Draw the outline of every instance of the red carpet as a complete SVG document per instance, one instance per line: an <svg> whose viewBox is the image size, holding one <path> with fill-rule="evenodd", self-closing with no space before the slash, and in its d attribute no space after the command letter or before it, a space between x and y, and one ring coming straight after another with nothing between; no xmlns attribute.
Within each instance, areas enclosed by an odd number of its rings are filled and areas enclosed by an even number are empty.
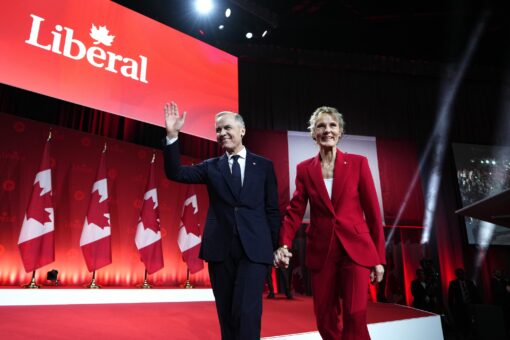
<svg viewBox="0 0 510 340"><path fill-rule="evenodd" d="M96 305L40 306L16 306L0 307L0 334L1 338L18 339L89 339L93 338L120 339L220 339L214 302L196 302L189 303L112 304ZM293 300L284 299L264 300L264 309L262 329L262 337L316 331L311 297L299 297ZM370 323L414 317L426 316L430 314L399 306L380 304L370 304L368 317Z"/></svg>

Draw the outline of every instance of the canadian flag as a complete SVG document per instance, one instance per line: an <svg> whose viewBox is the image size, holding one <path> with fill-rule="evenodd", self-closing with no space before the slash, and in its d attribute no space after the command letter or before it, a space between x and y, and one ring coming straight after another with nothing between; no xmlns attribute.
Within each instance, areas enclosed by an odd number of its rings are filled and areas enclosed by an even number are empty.
<svg viewBox="0 0 510 340"><path fill-rule="evenodd" d="M106 173L105 148L102 153L95 181L92 188L92 193L87 214L82 231L80 242L81 247L88 270L91 272L112 263L111 248L111 234L110 217L108 205L108 191Z"/></svg>
<svg viewBox="0 0 510 340"><path fill-rule="evenodd" d="M141 260L145 265L148 275L153 273L164 267L159 214L158 200L154 170L154 157L150 166L149 176L139 221L137 227L135 238L135 243L140 254Z"/></svg>
<svg viewBox="0 0 510 340"><path fill-rule="evenodd" d="M178 245L181 252L183 260L187 263L189 269L192 274L202 270L204 266L203 261L199 257L199 253L202 236L198 219L198 204L197 197L191 185L188 187L187 198L184 203L181 218L181 223L178 235Z"/></svg>
<svg viewBox="0 0 510 340"><path fill-rule="evenodd" d="M51 172L49 150L49 137L44 148L43 154L38 173L36 174L33 189L24 219L19 236L18 245L24 267L27 273L32 272L41 267L54 261L55 260L54 243L54 211L51 198L52 192Z"/></svg>

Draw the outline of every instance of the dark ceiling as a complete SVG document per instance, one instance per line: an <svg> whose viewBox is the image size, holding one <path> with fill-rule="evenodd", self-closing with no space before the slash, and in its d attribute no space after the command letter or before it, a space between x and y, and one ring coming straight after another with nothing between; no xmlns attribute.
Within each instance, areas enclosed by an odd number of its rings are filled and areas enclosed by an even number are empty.
<svg viewBox="0 0 510 340"><path fill-rule="evenodd" d="M462 53L480 18L486 17L485 25L474 58L473 63L489 66L502 65L508 54L509 40L508 19L503 2L492 1L448 0L417 1L413 0L320 0L316 1L306 0L216 0L213 12L207 16L200 16L194 9L194 0L114 0L120 4L240 57L250 57L250 51L256 51L259 57L261 50L278 47L286 49L291 52L297 49L305 50L388 56L437 62L453 61ZM232 8L232 16L227 19L224 14L226 8ZM246 31L255 35L251 40L245 38ZM263 39L260 34L267 29L268 33ZM223 30L217 29L220 24L225 25Z"/></svg>

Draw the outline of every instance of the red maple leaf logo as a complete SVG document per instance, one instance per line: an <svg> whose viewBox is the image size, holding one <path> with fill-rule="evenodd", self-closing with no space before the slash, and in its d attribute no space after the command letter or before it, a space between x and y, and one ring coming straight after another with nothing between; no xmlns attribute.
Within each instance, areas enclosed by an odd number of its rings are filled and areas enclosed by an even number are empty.
<svg viewBox="0 0 510 340"><path fill-rule="evenodd" d="M108 208L108 198L100 202L101 196L97 190L92 193L92 195L87 216L88 224L92 223L102 228L109 227L109 218L104 215L109 213Z"/></svg>
<svg viewBox="0 0 510 340"><path fill-rule="evenodd" d="M155 206L155 203L152 197L149 197L149 199L145 200L142 209L141 215L141 219L143 223L145 229L152 229L156 234L159 230L159 214L158 210Z"/></svg>
<svg viewBox="0 0 510 340"><path fill-rule="evenodd" d="M198 214L195 214L194 211L195 210L192 204L191 203L186 205L185 205L182 217L182 221L184 226L185 226L187 233L192 233L198 236L202 235L201 234L200 230L200 226L198 222Z"/></svg>
<svg viewBox="0 0 510 340"><path fill-rule="evenodd" d="M49 222L51 222L50 217L50 213L45 210L45 208L51 208L50 190L45 194L41 196L43 189L40 184L40 182L38 182L34 185L34 189L31 198L30 203L27 210L27 219L32 218L36 220L42 224Z"/></svg>

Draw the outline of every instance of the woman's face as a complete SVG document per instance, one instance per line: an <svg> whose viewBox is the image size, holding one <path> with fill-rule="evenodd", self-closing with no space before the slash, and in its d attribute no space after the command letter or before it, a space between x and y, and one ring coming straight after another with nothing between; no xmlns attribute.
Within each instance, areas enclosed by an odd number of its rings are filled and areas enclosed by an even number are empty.
<svg viewBox="0 0 510 340"><path fill-rule="evenodd" d="M314 133L314 138L317 144L321 147L325 147L327 148L336 146L341 136L340 127L338 123L335 119L333 115L326 113L321 114L315 124Z"/></svg>

